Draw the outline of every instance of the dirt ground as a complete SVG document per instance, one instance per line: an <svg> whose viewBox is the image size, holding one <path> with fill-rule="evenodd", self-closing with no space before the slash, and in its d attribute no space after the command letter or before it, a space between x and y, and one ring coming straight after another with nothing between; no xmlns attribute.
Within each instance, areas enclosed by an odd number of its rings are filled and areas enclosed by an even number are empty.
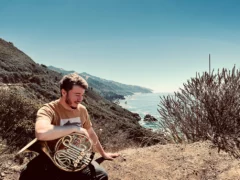
<svg viewBox="0 0 240 180"><path fill-rule="evenodd" d="M122 156L112 161L104 161L100 163L108 172L110 180L186 180L240 180L240 161L230 157L228 154L222 151L219 154L217 149L212 146L210 142L200 142L186 145L182 144L178 145L175 144L159 145L143 148L127 149L120 152ZM7 168L0 174L0 180L14 180L18 179L20 169L23 167L15 164L9 159L3 162ZM100 162L101 158L97 160Z"/></svg>
<svg viewBox="0 0 240 180"><path fill-rule="evenodd" d="M109 176L111 180L178 180L182 179L193 180L213 180L217 179L222 180L240 180L240 161L230 157L227 153L223 152L218 153L217 149L212 147L210 142L199 142L194 144L182 145L171 144L165 145L160 145L138 149L127 149L121 152L122 156L112 162L106 161L102 163L103 167L109 172Z"/></svg>

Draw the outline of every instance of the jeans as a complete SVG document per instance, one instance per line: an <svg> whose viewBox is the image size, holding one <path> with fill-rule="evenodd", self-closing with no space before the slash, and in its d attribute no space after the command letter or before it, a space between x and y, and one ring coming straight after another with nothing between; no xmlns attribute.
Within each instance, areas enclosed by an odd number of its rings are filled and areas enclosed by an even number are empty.
<svg viewBox="0 0 240 180"><path fill-rule="evenodd" d="M108 180L108 176L106 172L96 161L95 161L90 162L92 163L82 170L77 172L67 172L62 170L55 166L51 160L44 154L40 154L40 155L31 160L23 170L20 175L20 176L19 180L71 180Z"/></svg>

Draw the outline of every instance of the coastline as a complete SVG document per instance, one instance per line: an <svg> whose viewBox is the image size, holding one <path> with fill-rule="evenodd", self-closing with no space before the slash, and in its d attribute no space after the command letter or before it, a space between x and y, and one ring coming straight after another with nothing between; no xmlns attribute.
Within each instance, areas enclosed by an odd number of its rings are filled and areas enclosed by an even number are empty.
<svg viewBox="0 0 240 180"><path fill-rule="evenodd" d="M141 118L141 120L139 122L139 124L143 127L147 129L158 130L159 128L160 115L159 115L158 111L157 111L160 100L159 96L165 95L168 93L157 93L151 92L153 93L135 93L132 95L128 96L124 96L125 98L124 100L120 100L119 103L119 104L121 107L130 111L133 113L138 113ZM144 117L148 114L149 114L154 117L159 121L156 122L152 122L144 121Z"/></svg>

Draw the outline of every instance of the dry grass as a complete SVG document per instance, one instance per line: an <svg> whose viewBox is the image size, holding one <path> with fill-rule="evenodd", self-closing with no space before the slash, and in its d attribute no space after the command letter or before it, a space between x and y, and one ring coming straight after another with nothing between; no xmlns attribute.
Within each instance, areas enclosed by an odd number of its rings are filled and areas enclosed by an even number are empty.
<svg viewBox="0 0 240 180"><path fill-rule="evenodd" d="M108 172L110 180L239 180L240 174L240 162L234 158L230 157L228 153L221 151L218 154L218 149L212 146L212 142L207 141L203 142L199 142L190 144L176 144L158 145L142 148L130 148L120 151L121 157L119 157L113 161L104 161L102 162L98 155L95 157ZM22 168L24 164L20 166L12 160L12 155L9 155L9 157L2 161L5 167L9 167L4 169L5 175L2 179L5 180L15 180L18 178L20 169Z"/></svg>
<svg viewBox="0 0 240 180"><path fill-rule="evenodd" d="M176 145L176 144L159 145L143 148L133 148L124 150L120 152L122 156L112 162L104 161L102 164L108 172L111 180L206 180L239 180L240 174L240 163L237 159L232 158L226 153L222 151L219 154L217 148L212 147L212 143L205 141L207 142L199 142L185 145L183 144Z"/></svg>

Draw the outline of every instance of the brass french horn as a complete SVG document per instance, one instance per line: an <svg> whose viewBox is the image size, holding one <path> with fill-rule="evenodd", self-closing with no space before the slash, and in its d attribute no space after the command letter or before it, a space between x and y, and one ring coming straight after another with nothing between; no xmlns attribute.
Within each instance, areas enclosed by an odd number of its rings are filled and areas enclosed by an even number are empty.
<svg viewBox="0 0 240 180"><path fill-rule="evenodd" d="M94 155L92 142L85 135L78 133L73 133L63 137L56 141L41 141L42 145L42 149L45 154L49 157L56 166L62 170L70 172L74 172L79 171L86 167L92 160ZM27 145L21 150L18 153L18 154L26 150L31 146L37 142L37 140L35 139Z"/></svg>
<svg viewBox="0 0 240 180"><path fill-rule="evenodd" d="M65 171L74 172L82 170L84 168L92 161L94 153L93 154L93 149L91 141L84 135L79 133L72 133L72 134L65 136L58 140L55 146L54 151L53 153L48 153L50 152L47 146L46 142L45 145L48 150L47 153L44 149L44 151L50 158L57 167Z"/></svg>

